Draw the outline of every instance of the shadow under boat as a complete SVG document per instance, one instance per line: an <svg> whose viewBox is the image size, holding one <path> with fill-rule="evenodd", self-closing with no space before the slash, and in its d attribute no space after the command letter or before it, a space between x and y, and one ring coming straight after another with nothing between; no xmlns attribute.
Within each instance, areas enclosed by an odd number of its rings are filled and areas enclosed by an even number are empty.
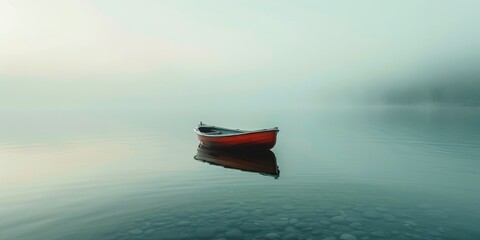
<svg viewBox="0 0 480 240"><path fill-rule="evenodd" d="M200 144L197 149L197 153L194 157L195 160L206 162L210 164L243 171L254 172L273 177L278 178L280 173L277 163L275 154L272 151L264 149L214 149L206 147Z"/></svg>

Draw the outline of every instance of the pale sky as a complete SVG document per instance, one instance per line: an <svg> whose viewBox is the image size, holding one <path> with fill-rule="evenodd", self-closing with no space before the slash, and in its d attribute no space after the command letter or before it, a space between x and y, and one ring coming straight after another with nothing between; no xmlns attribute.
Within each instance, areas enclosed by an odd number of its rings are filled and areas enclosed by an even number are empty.
<svg viewBox="0 0 480 240"><path fill-rule="evenodd" d="M183 89L184 95L195 94L196 90L206 91L223 84L250 94L265 90L274 96L287 89L298 95L323 89L335 91L346 86L418 66L429 65L446 58L469 53L480 53L480 23L480 2L474 1L260 1L135 1L131 0L73 1L0 0L0 64L1 104L16 106L42 101L52 102L64 98L77 103L106 94L113 96L148 96L162 101L162 96L155 96L156 89ZM182 96L166 91L167 99ZM16 96L19 92L29 96L24 99ZM278 90L270 91L272 85Z"/></svg>

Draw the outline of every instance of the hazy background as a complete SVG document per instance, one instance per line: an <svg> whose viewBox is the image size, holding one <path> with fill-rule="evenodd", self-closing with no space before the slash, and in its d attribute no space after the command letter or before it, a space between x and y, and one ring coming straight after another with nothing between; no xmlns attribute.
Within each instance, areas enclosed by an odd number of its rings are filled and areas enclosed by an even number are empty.
<svg viewBox="0 0 480 240"><path fill-rule="evenodd" d="M71 1L2 1L0 6L0 107L4 110L60 109L155 108L190 109L200 103L221 108L229 107L290 108L337 104L421 104L478 105L480 101L479 61L480 51L480 3L476 1L240 1Z"/></svg>
<svg viewBox="0 0 480 240"><path fill-rule="evenodd" d="M247 1L125 1L117 0L77 1L0 0L0 203L0 239L44 240L129 239L262 239L269 235L274 239L340 238L345 239L479 239L480 205L480 78L480 1L379 1ZM232 128L251 129L278 127L280 131L273 153L281 173L278 179L207 164L194 160L199 142L192 130L199 121Z"/></svg>

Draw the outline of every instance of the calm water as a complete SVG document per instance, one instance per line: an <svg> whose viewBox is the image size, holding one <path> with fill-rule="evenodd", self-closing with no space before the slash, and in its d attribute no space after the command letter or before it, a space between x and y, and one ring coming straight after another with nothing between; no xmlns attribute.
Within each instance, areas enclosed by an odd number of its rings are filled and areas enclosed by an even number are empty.
<svg viewBox="0 0 480 240"><path fill-rule="evenodd" d="M438 109L398 108L278 110L261 111L253 110L239 112L214 109L196 112L165 110L2 112L0 119L0 239L42 240L67 239L339 239L480 239L480 129L480 111L474 108ZM195 160L198 142L192 130L199 120L209 123L229 127L251 129L279 126L278 144L272 151L280 172L278 177L217 166Z"/></svg>

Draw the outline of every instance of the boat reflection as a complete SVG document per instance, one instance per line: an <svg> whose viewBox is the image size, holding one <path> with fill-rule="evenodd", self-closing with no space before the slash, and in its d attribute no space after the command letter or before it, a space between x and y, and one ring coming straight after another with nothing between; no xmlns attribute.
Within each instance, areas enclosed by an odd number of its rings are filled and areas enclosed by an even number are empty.
<svg viewBox="0 0 480 240"><path fill-rule="evenodd" d="M225 150L208 148L200 144L197 149L197 153L194 157L195 160L206 162L213 165L221 166L228 168L251 172L256 172L263 175L272 176L276 179L279 177L280 172L277 163L275 155L272 151L268 150L246 149L233 149Z"/></svg>

